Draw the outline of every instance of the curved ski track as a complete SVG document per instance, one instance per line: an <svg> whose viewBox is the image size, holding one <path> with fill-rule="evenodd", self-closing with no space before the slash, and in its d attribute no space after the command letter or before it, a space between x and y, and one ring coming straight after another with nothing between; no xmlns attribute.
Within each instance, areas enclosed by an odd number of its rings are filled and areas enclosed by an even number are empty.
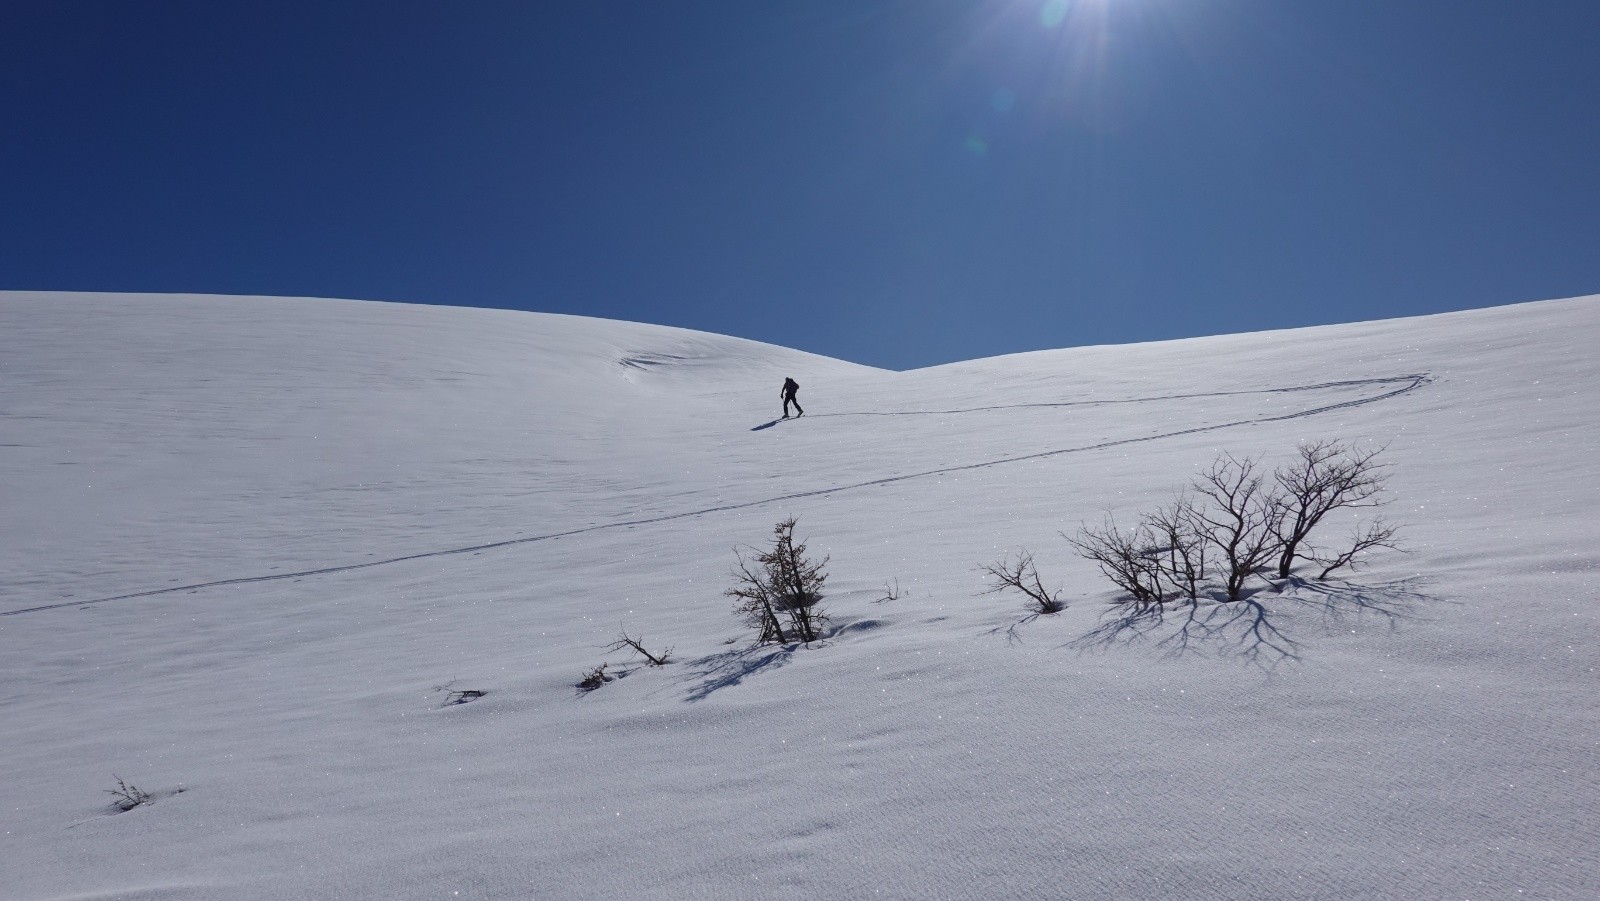
<svg viewBox="0 0 1600 901"><path fill-rule="evenodd" d="M1135 438L1127 438L880 478L862 482L646 518L593 525L542 535L516 538L466 547L424 552L379 560L286 573L226 579L150 590L88 600L57 603L0 612L1 617L179 592L339 573L428 558L470 553L561 538L602 530L650 524L895 483L920 478L1201 433L1242 426L1289 420L1367 405L1406 394L1434 381L1430 373L1416 373L1398 376L1338 381L1302 386L1111 400L1021 404L942 411L875 412L819 414L815 417L842 416L944 415L1015 408L1084 406L1242 395L1298 392L1343 387L1399 385L1387 392L1285 414L1232 421Z"/></svg>

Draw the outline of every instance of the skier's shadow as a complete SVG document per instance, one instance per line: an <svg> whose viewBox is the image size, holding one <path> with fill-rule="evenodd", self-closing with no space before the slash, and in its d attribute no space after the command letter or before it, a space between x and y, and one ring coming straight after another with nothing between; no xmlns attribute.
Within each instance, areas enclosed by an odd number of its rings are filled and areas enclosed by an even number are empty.
<svg viewBox="0 0 1600 901"><path fill-rule="evenodd" d="M759 425L752 428L751 431L758 431L770 428L782 421L781 419L776 419Z"/></svg>

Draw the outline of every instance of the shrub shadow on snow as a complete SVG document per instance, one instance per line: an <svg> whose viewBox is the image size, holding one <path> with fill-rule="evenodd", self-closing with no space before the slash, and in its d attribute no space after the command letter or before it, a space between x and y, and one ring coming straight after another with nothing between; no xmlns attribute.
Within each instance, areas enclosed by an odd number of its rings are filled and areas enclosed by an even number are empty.
<svg viewBox="0 0 1600 901"><path fill-rule="evenodd" d="M747 677L763 670L776 669L787 663L792 654L803 645L799 643L782 645L761 645L714 655L695 661L691 666L692 675L699 681L686 696L688 701L701 701L720 690L738 685Z"/></svg>
<svg viewBox="0 0 1600 901"><path fill-rule="evenodd" d="M1232 603L1220 598L1187 599L1162 605L1116 605L1095 628L1066 646L1083 652L1148 642L1170 660L1198 653L1235 659L1270 672L1281 665L1302 660L1302 640L1288 633L1291 626L1306 626L1308 613L1320 614L1323 629L1377 620L1393 633L1402 621L1411 618L1419 602L1438 600L1418 590L1422 580L1415 578L1368 584L1336 580L1316 582L1293 577L1270 588L1261 589Z"/></svg>
<svg viewBox="0 0 1600 901"><path fill-rule="evenodd" d="M1035 611L1009 623L996 626L985 633L990 635L1004 634L1009 645L1016 645L1024 642L1020 631L1022 627L1042 617L1059 615L1067 606L1063 604L1059 609L1047 611Z"/></svg>
<svg viewBox="0 0 1600 901"><path fill-rule="evenodd" d="M1248 663L1269 669L1300 659L1298 643L1285 634L1271 611L1252 595L1232 603L1206 599L1167 605L1116 605L1097 627L1066 646L1075 650L1090 651L1149 642L1167 658L1174 659L1197 653L1210 653L1224 657L1238 656Z"/></svg>
<svg viewBox="0 0 1600 901"><path fill-rule="evenodd" d="M795 642L779 645L773 644L757 645L704 657L689 665L691 676L699 681L686 696L687 701L701 701L720 690L738 685L747 677L764 670L776 669L786 664L795 652L804 648L821 648L834 639L853 634L872 632L886 627L889 623L879 618L865 618L838 625L821 635L818 640L810 643Z"/></svg>
<svg viewBox="0 0 1600 901"><path fill-rule="evenodd" d="M881 619L871 618L864 618L841 625L832 631L828 637L852 633L873 631L887 626L887 622Z"/></svg>
<svg viewBox="0 0 1600 901"><path fill-rule="evenodd" d="M1396 631L1402 621L1414 618L1417 607L1424 603L1442 603L1443 599L1420 590L1428 582L1424 576L1415 576L1372 584L1362 584L1344 580L1314 581L1291 577L1281 588L1285 591L1293 591L1296 598L1306 603L1318 606L1330 626L1345 626L1375 621L1384 623L1390 632Z"/></svg>

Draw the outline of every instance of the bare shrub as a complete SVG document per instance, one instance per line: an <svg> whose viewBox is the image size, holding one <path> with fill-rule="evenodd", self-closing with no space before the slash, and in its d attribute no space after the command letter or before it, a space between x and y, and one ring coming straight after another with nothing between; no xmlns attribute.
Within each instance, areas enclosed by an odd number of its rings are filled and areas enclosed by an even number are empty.
<svg viewBox="0 0 1600 901"><path fill-rule="evenodd" d="M1139 605L1160 604L1165 598L1164 575L1160 562L1160 547L1153 531L1147 522L1124 532L1109 515L1099 528L1084 526L1074 535L1063 535L1079 555L1095 563L1101 572Z"/></svg>
<svg viewBox="0 0 1600 901"><path fill-rule="evenodd" d="M875 599L873 603L881 603L899 600L901 598L910 594L910 592L902 592L897 577L893 582L892 587L889 582L885 582L885 591L882 597Z"/></svg>
<svg viewBox="0 0 1600 901"><path fill-rule="evenodd" d="M113 794L113 805L124 812L141 805L150 803L154 800L148 793L127 782L113 772L113 776L117 782L117 788L104 790L108 793Z"/></svg>
<svg viewBox="0 0 1600 901"><path fill-rule="evenodd" d="M793 534L797 521L792 517L774 525L772 547L764 552L749 547L750 558L736 548L737 563L732 573L736 584L725 593L736 600L736 608L758 632L758 642L786 642L790 637L808 643L818 639L828 620L827 614L819 604L823 597L821 590L827 576L824 567L830 558L814 561L808 558L805 543L796 541ZM786 636L781 617L787 619L789 630Z"/></svg>
<svg viewBox="0 0 1600 901"><path fill-rule="evenodd" d="M1298 460L1276 470L1268 477L1253 458L1219 454L1189 487L1165 506L1141 516L1138 526L1124 532L1109 516L1099 528L1083 527L1074 535L1063 535L1080 555L1096 563L1102 573L1138 605L1161 605L1171 596L1185 596L1194 603L1208 584L1224 588L1228 601L1238 601L1249 579L1273 570L1287 578L1295 560L1307 560L1323 567L1318 579L1354 563L1358 556L1376 547L1394 548L1397 529L1380 518L1359 527L1340 552L1330 553L1312 547L1309 535L1331 512L1339 509L1381 506L1377 497L1387 486L1388 472L1374 459L1381 449L1362 452L1336 439L1300 444Z"/></svg>
<svg viewBox="0 0 1600 901"><path fill-rule="evenodd" d="M735 586L724 593L736 600L735 611L743 616L747 624L758 630L758 643L763 644L770 642L786 643L787 639L777 612L778 604L766 570L759 556L753 561L745 557L743 552L735 548L737 562L732 573L736 581Z"/></svg>
<svg viewBox="0 0 1600 901"><path fill-rule="evenodd" d="M990 586L982 594L994 594L1012 590L1020 592L1028 598L1032 611L1039 614L1054 614L1065 608L1066 604L1059 600L1059 591L1052 594L1043 587L1031 554L1025 548L996 562L984 565L979 569L990 577Z"/></svg>
<svg viewBox="0 0 1600 901"><path fill-rule="evenodd" d="M1296 559L1315 559L1299 552L1308 536L1327 514L1341 508L1381 506L1376 496L1386 488L1388 477L1386 466L1375 461L1381 448L1363 451L1336 440L1320 440L1299 445L1297 460L1274 473L1276 488L1273 501L1277 506L1273 521L1274 534L1279 546L1277 553L1277 577L1287 579ZM1380 542L1366 546L1389 546ZM1391 529L1384 541L1392 537Z"/></svg>
<svg viewBox="0 0 1600 901"><path fill-rule="evenodd" d="M1277 519L1282 507L1252 458L1239 458L1223 453L1193 483L1194 494L1210 503L1194 503L1191 508L1196 525L1206 542L1218 552L1224 586L1229 601L1237 601L1246 582L1272 560L1278 550Z"/></svg>
<svg viewBox="0 0 1600 901"><path fill-rule="evenodd" d="M613 679L605 674L607 664L603 663L586 673L577 684L578 689L588 692L596 690Z"/></svg>
<svg viewBox="0 0 1600 901"><path fill-rule="evenodd" d="M1198 516L1193 496L1182 493L1170 503L1145 516L1141 525L1156 544L1144 554L1152 557L1166 583L1192 601L1197 600L1201 586L1207 580L1208 544L1204 523Z"/></svg>
<svg viewBox="0 0 1600 901"><path fill-rule="evenodd" d="M1375 548L1398 549L1395 539L1399 527L1389 525L1383 517L1379 516L1363 525L1358 526L1345 549L1333 554L1314 553L1309 559L1324 567L1316 578L1323 580L1336 570L1346 566L1353 566L1358 555Z"/></svg>
<svg viewBox="0 0 1600 901"><path fill-rule="evenodd" d="M648 666L664 666L669 662L674 649L668 648L658 653L652 653L643 646L643 636L636 638L629 636L625 628L619 638L611 644L607 646L606 650L613 651L627 648L644 657Z"/></svg>

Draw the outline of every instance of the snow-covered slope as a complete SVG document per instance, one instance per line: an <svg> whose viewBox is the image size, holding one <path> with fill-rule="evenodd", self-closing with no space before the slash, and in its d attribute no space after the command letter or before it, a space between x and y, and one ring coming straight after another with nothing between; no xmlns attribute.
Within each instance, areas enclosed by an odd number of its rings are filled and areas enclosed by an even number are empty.
<svg viewBox="0 0 1600 901"><path fill-rule="evenodd" d="M1600 638L1600 300L1588 298L1416 319L1141 345L1039 352L896 374L703 332L561 316L323 300L3 293L0 307L0 896L7 897L1524 897L1600 897L1600 716L1594 659ZM1384 446L1408 553L1379 555L1350 581L1259 592L1261 616L1181 637L1178 621L1119 632L1113 594L1057 533L1156 504L1222 450L1280 460L1301 440L1328 437ZM724 596L735 544L759 544L789 514L829 566L835 635L813 648L753 648ZM1030 621L1018 600L984 594L979 566L1026 546L1071 607ZM676 653L669 667L638 669L607 646L622 628ZM783 376L797 378L808 416L773 425ZM155 795L154 803L110 814L113 773ZM627 676L585 695L573 683L602 660ZM487 694L446 707L444 684Z"/></svg>

